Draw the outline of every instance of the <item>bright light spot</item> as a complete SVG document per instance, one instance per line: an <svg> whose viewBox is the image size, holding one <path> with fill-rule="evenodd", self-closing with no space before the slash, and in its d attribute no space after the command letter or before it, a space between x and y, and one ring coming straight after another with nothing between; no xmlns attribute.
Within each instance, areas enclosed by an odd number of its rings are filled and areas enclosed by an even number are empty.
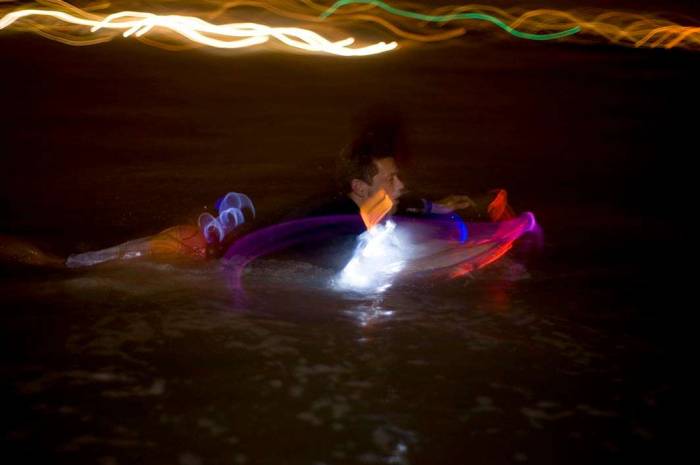
<svg viewBox="0 0 700 465"><path fill-rule="evenodd" d="M33 9L12 11L0 19L0 30L8 27L18 20L28 17L45 17L75 25L88 27L91 33L97 33L102 29L123 31L122 36L127 37L134 35L140 37L156 29L163 33L167 33L210 47L230 49L248 47L261 44L273 39L290 47L307 51L344 56L364 56L386 52L398 47L396 42L380 42L362 47L352 48L348 47L354 43L354 38L350 37L339 41L331 41L311 30L293 27L272 27L255 23L236 23L215 25L196 17L177 15L158 15L146 12L124 11L111 14L100 20L77 16L62 11Z"/></svg>
<svg viewBox="0 0 700 465"><path fill-rule="evenodd" d="M335 287L342 290L382 293L392 285L393 278L404 269L406 262L409 258L410 247L406 237L397 228L395 223L387 220L386 224L379 224L360 235L358 239L359 243L352 258L341 272L335 282Z"/></svg>

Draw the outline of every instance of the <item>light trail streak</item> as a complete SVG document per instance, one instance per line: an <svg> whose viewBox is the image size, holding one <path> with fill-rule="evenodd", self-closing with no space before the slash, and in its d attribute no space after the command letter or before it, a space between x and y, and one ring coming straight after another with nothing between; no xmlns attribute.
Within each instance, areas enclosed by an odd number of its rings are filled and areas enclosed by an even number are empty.
<svg viewBox="0 0 700 465"><path fill-rule="evenodd" d="M631 47L700 50L700 22L686 18L688 25L679 24L661 15L595 9L572 9L568 10L507 8L475 4L445 6L431 9L421 8L420 4L399 1L383 2L376 0L340 0L332 5L323 5L310 0L247 0L183 2L179 0L162 0L157 7L177 14L159 15L154 12L126 11L104 16L95 13L110 7L108 2L94 3L82 9L61 0L35 0L40 7L6 12L0 19L0 30L11 26L16 30L29 31L69 45L92 45L109 41L121 34L147 44L170 50L180 50L199 47L235 49L278 43L288 49L343 56L364 56L391 51L401 45L452 40L476 31L482 36L469 35L471 41L496 35L496 26L514 36L532 40L559 40L582 43L604 42ZM355 30L350 36L356 35L358 27L365 31L380 28L397 40L357 47L352 36L335 42L325 37L338 35L340 31ZM267 24L278 24L280 16L293 22L292 27L276 27L248 22L232 23L229 17L236 9L239 16L251 14L252 8L257 19L262 14ZM128 3L135 5L142 3L136 0Z"/></svg>
<svg viewBox="0 0 700 465"><path fill-rule="evenodd" d="M331 41L310 30L296 27L272 27L255 23L233 23L216 25L193 16L171 15L158 15L151 13L132 11L123 11L111 14L100 19L78 16L64 11L35 9L26 9L10 12L0 19L0 30L5 29L23 18L43 17L90 28L90 32L95 33L103 29L122 31L124 37L134 36L140 38L154 29L172 32L195 43L217 48L230 49L249 47L262 44L273 38L290 47L301 50L343 56L364 56L386 52L396 48L397 42L380 42L362 47L350 48L355 41L351 36L339 41Z"/></svg>
<svg viewBox="0 0 700 465"><path fill-rule="evenodd" d="M570 39L575 40L579 37L584 40L602 38L611 43L639 47L653 48L662 47L667 49L680 48L695 50L700 49L700 25L685 26L656 15L617 11L593 10L568 11L552 9L539 9L524 11L519 8L504 9L492 6L473 4L458 6L444 6L427 13L423 13L411 10L416 4L393 2L396 6L390 5L379 0L339 0L321 13L321 17L332 17L345 14L339 8L350 8L360 5L364 7L377 8L400 20L406 18L423 23L442 25L460 22L463 33L467 30L463 20L478 20L487 21L518 37L534 40ZM479 29L476 22L470 29ZM349 13L350 17L357 10L353 9ZM428 29L425 25L421 29Z"/></svg>

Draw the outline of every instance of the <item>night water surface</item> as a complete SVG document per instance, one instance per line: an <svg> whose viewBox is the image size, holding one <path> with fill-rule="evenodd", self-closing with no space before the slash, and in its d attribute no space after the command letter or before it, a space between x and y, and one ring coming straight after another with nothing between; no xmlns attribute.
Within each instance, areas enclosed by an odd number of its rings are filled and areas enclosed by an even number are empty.
<svg viewBox="0 0 700 465"><path fill-rule="evenodd" d="M407 185L436 199L455 193L475 195L495 187L507 188L514 208L535 213L543 234L524 236L504 259L469 276L452 280L423 278L398 282L382 295L349 295L330 288L333 271L300 260L260 259L244 273L245 299L239 299L230 286L231 271L225 262L131 262L78 270L41 268L4 263L0 269L0 354L3 449L47 463L150 464L346 464L655 463L669 456L673 421L668 403L678 390L673 365L678 354L672 333L678 323L674 267L684 243L677 232L687 217L686 154L693 133L681 110L697 106L698 54L681 50L647 50L601 45L469 40L407 48L385 55L352 60L261 51L229 55L201 50L173 53L122 40L85 49L69 47L25 34L2 34L0 231L61 255L105 247L192 220L226 191L245 192L255 201L259 218L277 217L324 193L339 151L353 136L353 121L376 104L393 108L402 116L409 153L401 169Z"/></svg>

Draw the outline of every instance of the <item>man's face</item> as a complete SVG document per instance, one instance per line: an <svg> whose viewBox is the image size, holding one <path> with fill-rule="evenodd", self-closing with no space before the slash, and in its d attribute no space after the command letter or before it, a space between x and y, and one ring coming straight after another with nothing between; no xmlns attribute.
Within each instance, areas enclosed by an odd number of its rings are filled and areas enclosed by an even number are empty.
<svg viewBox="0 0 700 465"><path fill-rule="evenodd" d="M398 173L398 168L393 157L388 157L374 160L375 165L378 170L377 174L372 178L372 182L369 186L367 197L370 197L382 188L390 198L395 202L403 193L404 185L400 179Z"/></svg>

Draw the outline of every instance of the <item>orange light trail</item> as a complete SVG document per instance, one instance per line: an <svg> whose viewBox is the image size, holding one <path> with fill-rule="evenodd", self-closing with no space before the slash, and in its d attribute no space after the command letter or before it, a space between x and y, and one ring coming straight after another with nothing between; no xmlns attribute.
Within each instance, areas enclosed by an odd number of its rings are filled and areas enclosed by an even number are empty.
<svg viewBox="0 0 700 465"><path fill-rule="evenodd" d="M360 210L361 217L367 229L370 229L383 220L391 211L394 205L391 199L382 188L370 197L361 205Z"/></svg>
<svg viewBox="0 0 700 465"><path fill-rule="evenodd" d="M507 8L475 4L445 6L433 8L415 3L388 0L384 3L396 11L423 17L443 18L435 21L422 21L386 11L373 4L360 4L345 0L342 5L326 15L332 2L323 4L308 0L200 0L196 1L162 0L158 3L159 12L166 10L177 14L159 14L133 10L101 15L95 13L109 7L109 2L95 3L81 9L62 0L35 0L36 8L11 11L6 7L0 10L0 30L11 27L16 30L31 31L53 40L72 45L92 45L109 41L120 34L154 46L174 50L201 47L235 49L279 43L287 49L343 56L363 56L387 52L402 46L427 42L486 40L492 38L512 40L506 34L484 21L469 21L464 16L491 16L506 27L528 35L556 36L567 30L579 30L576 34L555 40L570 43L609 43L628 47L700 50L700 21L685 18L682 25L672 21L670 15L655 15L626 11L575 9L571 10ZM268 24L277 24L281 18L286 18L296 27L277 27L249 22L231 23L230 15L251 15L251 9L257 17L263 16ZM354 46L357 29L385 35L395 39L362 46ZM342 40L331 40L326 37L339 36L342 30ZM131 5L144 3L136 0Z"/></svg>
<svg viewBox="0 0 700 465"><path fill-rule="evenodd" d="M527 10L517 7L505 9L487 5L474 4L455 6L445 6L429 10L422 9L414 3L395 1L388 2L393 10L403 10L403 14L449 18L429 21L406 18L397 13L382 11L377 5L367 4L370 0L343 0L335 5L345 5L339 9L329 8L314 3L310 0L301 0L307 4L313 4L315 9L323 9L325 14L333 13L330 17L354 17L359 12L367 13L373 10L405 29L412 28L421 31L435 31L450 26L455 28L449 30L456 36L464 34L468 31L490 32L489 25L482 22L467 21L459 19L460 15L469 14L485 14L498 18L510 28L531 34L558 33L575 28L580 28L580 33L565 38L566 41L589 41L601 38L610 43L638 47L654 48L661 47L668 49L675 48L700 49L700 22L694 21L694 26L684 26L658 15L644 14L632 12L597 10L591 9L569 10L543 9Z"/></svg>

